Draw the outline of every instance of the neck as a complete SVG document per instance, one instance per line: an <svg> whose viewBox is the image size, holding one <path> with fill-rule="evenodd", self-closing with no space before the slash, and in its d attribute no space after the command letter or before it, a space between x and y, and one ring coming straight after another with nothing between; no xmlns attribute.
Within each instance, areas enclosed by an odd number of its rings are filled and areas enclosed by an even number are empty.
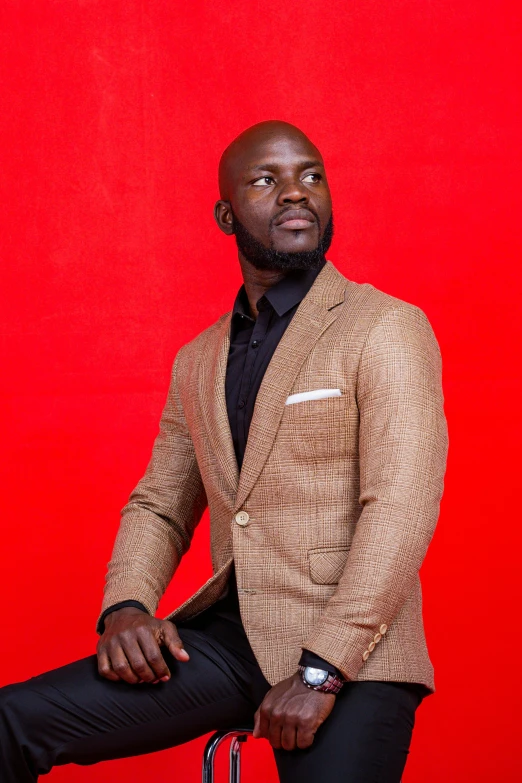
<svg viewBox="0 0 522 783"><path fill-rule="evenodd" d="M255 267L239 253L239 259L245 288L252 316L257 319L258 311L256 307L256 303L266 292L270 288L286 276L287 272L280 270L260 270Z"/></svg>

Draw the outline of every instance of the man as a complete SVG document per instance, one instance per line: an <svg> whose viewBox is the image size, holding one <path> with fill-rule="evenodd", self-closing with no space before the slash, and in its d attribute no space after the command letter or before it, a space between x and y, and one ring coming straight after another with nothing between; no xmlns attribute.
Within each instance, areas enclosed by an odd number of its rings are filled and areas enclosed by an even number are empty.
<svg viewBox="0 0 522 783"><path fill-rule="evenodd" d="M231 311L178 351L170 388L148 469L125 506L106 580L97 654L2 690L0 742L3 781L24 783L62 763L92 764L102 760L145 753L179 744L212 730L254 722L254 736L270 740L282 783L400 781L409 749L416 707L435 687L424 635L419 570L437 522L447 449L439 348L427 319L420 309L342 276L325 257L333 232L331 201L321 154L300 130L283 122L264 122L245 131L224 151L219 172L220 196L214 212L221 231L235 235L244 281ZM207 505L210 511L213 576L192 597L162 621L153 616Z"/></svg>

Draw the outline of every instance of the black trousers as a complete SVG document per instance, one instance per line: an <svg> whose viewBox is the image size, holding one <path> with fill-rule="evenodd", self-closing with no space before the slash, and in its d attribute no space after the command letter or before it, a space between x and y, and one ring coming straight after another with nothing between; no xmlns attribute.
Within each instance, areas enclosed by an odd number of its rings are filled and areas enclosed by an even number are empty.
<svg viewBox="0 0 522 783"><path fill-rule="evenodd" d="M221 610L219 603L177 628L190 657L190 662L178 662L162 647L172 676L167 683L130 685L124 682L110 682L98 674L96 654L26 680L0 689L0 783L32 783L56 766L70 763L88 765L106 760L139 755L175 746L217 729L253 725L253 715L270 686L259 668L241 624L234 615ZM421 684L359 681L346 684L337 697L333 711L319 729L310 748L291 751L273 750L281 783L399 783L408 755L416 709L427 691Z"/></svg>

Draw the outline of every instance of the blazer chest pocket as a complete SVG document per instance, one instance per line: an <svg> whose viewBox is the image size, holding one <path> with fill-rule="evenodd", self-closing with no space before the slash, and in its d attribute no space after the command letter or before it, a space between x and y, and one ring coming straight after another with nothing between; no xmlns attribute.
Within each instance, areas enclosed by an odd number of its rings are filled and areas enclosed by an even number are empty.
<svg viewBox="0 0 522 783"><path fill-rule="evenodd" d="M356 446L354 439L354 425L352 421L353 412L348 395L344 393L340 396L333 396L321 399L309 399L285 406L279 436L290 448L293 455L299 459L315 461L342 457L354 453Z"/></svg>
<svg viewBox="0 0 522 783"><path fill-rule="evenodd" d="M312 582L319 584L337 584L342 576L350 547L327 547L315 548L308 551L310 575Z"/></svg>

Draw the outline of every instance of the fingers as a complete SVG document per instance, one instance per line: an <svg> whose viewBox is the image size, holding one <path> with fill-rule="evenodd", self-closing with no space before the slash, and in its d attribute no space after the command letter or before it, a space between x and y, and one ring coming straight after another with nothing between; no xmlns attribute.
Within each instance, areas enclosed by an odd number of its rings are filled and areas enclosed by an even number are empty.
<svg viewBox="0 0 522 783"><path fill-rule="evenodd" d="M263 715L264 711L262 708L260 714L259 735L265 737L274 749L294 750L297 745L297 741L298 721L280 709L277 708Z"/></svg>
<svg viewBox="0 0 522 783"><path fill-rule="evenodd" d="M313 744L316 732L332 711L336 698L333 694L318 693L307 688L302 683L300 675L296 674L277 684L268 691L254 716L254 725L253 734L254 738L266 738L274 749L294 750L308 748Z"/></svg>
<svg viewBox="0 0 522 783"><path fill-rule="evenodd" d="M263 737L269 739L271 718L271 711L268 705L263 702L255 713L253 737L256 738L261 738Z"/></svg>
<svg viewBox="0 0 522 783"><path fill-rule="evenodd" d="M189 661L190 657L186 650L183 647L183 643L178 633L175 625L169 621L163 621L161 627L163 642L173 657L177 660L183 662Z"/></svg>
<svg viewBox="0 0 522 783"><path fill-rule="evenodd" d="M308 748L313 744L315 733L320 722L314 711L308 706L298 703L291 704L283 699L275 698L270 694L268 694L254 715L254 721L253 738L266 738L274 749L293 750L297 748L302 749Z"/></svg>
<svg viewBox="0 0 522 783"><path fill-rule="evenodd" d="M261 737L260 728L259 730L260 722L260 710L258 707L258 709L255 713L254 717L253 738L257 739Z"/></svg>
<svg viewBox="0 0 522 783"><path fill-rule="evenodd" d="M111 640L105 646L101 647L98 656L98 668L101 675L113 681L122 680L131 684L140 682L155 683L161 680L166 681L170 679L170 672L154 635L149 629L141 629L137 631L122 632L118 637Z"/></svg>
<svg viewBox="0 0 522 783"><path fill-rule="evenodd" d="M311 728L310 726L299 726L296 733L296 738L295 747L300 749L304 749L309 747L313 744L315 732Z"/></svg>
<svg viewBox="0 0 522 783"><path fill-rule="evenodd" d="M108 651L109 659L112 669L120 679L131 684L137 683L140 679L140 677L134 673L124 652L122 646L118 645Z"/></svg>
<svg viewBox="0 0 522 783"><path fill-rule="evenodd" d="M138 641L145 661L147 665L148 671L144 670L144 674L139 673L144 682L148 682L169 681L171 674L154 634L143 632L138 635ZM133 662L133 670L137 671L136 667Z"/></svg>
<svg viewBox="0 0 522 783"><path fill-rule="evenodd" d="M313 744L315 732L310 722L301 720L297 717L290 714L283 714L275 711L263 717L263 710L256 712L256 717L253 734L254 738L266 737L273 749L293 750L297 748L302 749L308 748Z"/></svg>
<svg viewBox="0 0 522 783"><path fill-rule="evenodd" d="M282 732L285 727L284 715L279 713L277 710L273 710L271 716L270 714L267 738L273 749L280 749L282 746Z"/></svg>
<svg viewBox="0 0 522 783"><path fill-rule="evenodd" d="M98 671L100 675L112 681L119 681L120 677L114 671L111 666L108 654L105 650L101 650L103 651L98 652Z"/></svg>
<svg viewBox="0 0 522 783"><path fill-rule="evenodd" d="M295 750L297 742L297 726L287 718L284 722L279 733L280 746L285 750Z"/></svg>
<svg viewBox="0 0 522 783"><path fill-rule="evenodd" d="M150 633L145 640L139 638L132 638L123 640L121 645L124 654L129 664L130 669L137 678L137 682L152 682L166 675L170 674L157 645L154 640L150 641Z"/></svg>
<svg viewBox="0 0 522 783"><path fill-rule="evenodd" d="M165 645L176 660L186 662L191 658L186 650L174 624L169 621L160 621L140 613L134 612L120 615L110 628L101 638L98 644L98 669L101 676L113 681L122 680L131 684L167 682L171 675L169 669L160 649L160 645Z"/></svg>

